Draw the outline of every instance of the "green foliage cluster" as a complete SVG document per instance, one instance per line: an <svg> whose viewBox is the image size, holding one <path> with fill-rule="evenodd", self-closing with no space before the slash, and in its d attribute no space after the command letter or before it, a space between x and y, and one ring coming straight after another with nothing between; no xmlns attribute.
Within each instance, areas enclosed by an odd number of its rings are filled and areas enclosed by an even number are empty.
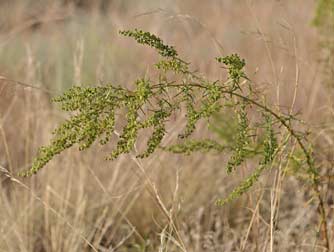
<svg viewBox="0 0 334 252"><path fill-rule="evenodd" d="M134 30L120 31L120 34L130 37L134 38L139 44L145 44L156 49L161 56L166 57L176 57L177 53L175 49L171 46L165 45L161 39L153 34L149 33L150 32L145 32L141 30L136 29Z"/></svg>
<svg viewBox="0 0 334 252"><path fill-rule="evenodd" d="M223 63L227 66L229 77L230 75L230 79L232 82L232 91L233 91L238 88L240 89L239 83L241 78L246 78L246 76L243 70L246 64L244 59L240 59L240 57L236 54L232 54L232 55L224 57L216 57L217 62L222 63Z"/></svg>
<svg viewBox="0 0 334 252"><path fill-rule="evenodd" d="M325 50L324 55L322 59L324 64L324 72L326 77L325 81L327 82L328 86L334 86L334 80L333 82L334 72L334 0L318 0L318 6L317 4L316 14L313 23L318 29L320 33L321 37L321 47Z"/></svg>
<svg viewBox="0 0 334 252"><path fill-rule="evenodd" d="M316 26L321 27L324 29L333 29L334 23L334 0L318 0L318 3L316 11L316 15L313 21L313 22Z"/></svg>
<svg viewBox="0 0 334 252"><path fill-rule="evenodd" d="M245 104L242 104L240 111L237 111L238 119L238 127L236 135L236 142L234 147L234 151L230 159L227 164L227 168L226 169L228 173L230 173L237 167L242 164L247 154L247 148L246 150L247 145L249 142L248 132L249 128L249 123L247 118L247 114L245 110Z"/></svg>
<svg viewBox="0 0 334 252"><path fill-rule="evenodd" d="M302 165L306 165L311 173L316 175L310 151L305 147L305 134L293 130L292 125L293 117L279 114L258 98L244 72L245 61L236 54L229 56L216 58L218 62L224 64L228 71L227 79L213 81L196 74L189 70L189 64L180 58L174 47L164 44L160 38L152 34L138 30L132 31L120 31L122 35L134 38L139 43L155 48L162 58L155 66L159 76L157 80L148 78L140 78L136 80L132 90L114 85L95 87L73 87L60 96L53 99L56 103L60 103L62 110L69 112L70 117L55 130L53 139L48 146L41 147L30 169L20 175L29 176L37 172L47 164L53 157L74 145L78 145L80 151L89 148L94 142L98 142L102 145L109 143L113 137L117 140L113 150L106 158L114 159L133 150L141 130L150 128L152 132L147 141L147 147L136 158L147 158L159 148L165 151L180 154L190 154L196 151L206 152L210 151L226 153L229 158L226 167L227 174L231 173L248 160L257 160L257 167L225 200L218 200L217 204L222 205L238 197L249 189L258 179L265 169L274 165L275 157L286 142L276 137L279 130L285 129L297 143L305 161ZM224 144L218 142L214 139L194 139L193 135L200 120L208 124L215 114L221 113L232 107L235 112L237 128L234 135ZM176 143L168 146L163 146L163 138L168 133L167 122L171 120L171 115L181 114L183 110L186 115L186 126L178 136ZM117 120L121 120L122 114L126 125L122 127L120 136L114 134ZM256 132L262 140L255 149L252 143ZM260 115L256 123L249 120L250 113L256 113Z"/></svg>
<svg viewBox="0 0 334 252"><path fill-rule="evenodd" d="M229 148L213 140L209 139L197 140L189 139L180 144L174 145L167 147L162 148L162 149L178 154L184 154L189 155L194 152L196 151L205 152L213 151L214 150L218 152L221 152Z"/></svg>

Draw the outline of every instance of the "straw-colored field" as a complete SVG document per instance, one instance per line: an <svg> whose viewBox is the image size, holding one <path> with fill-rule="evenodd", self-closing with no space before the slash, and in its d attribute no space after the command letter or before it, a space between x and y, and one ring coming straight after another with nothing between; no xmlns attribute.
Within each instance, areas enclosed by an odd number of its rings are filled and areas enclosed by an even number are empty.
<svg viewBox="0 0 334 252"><path fill-rule="evenodd" d="M216 56L237 53L246 60L246 72L258 89L262 91L269 103L282 112L291 111L304 121L310 132L321 174L332 174L333 160L333 87L322 81L329 79L321 61L325 52L320 47L322 37L311 23L315 14L316 0L218 0L198 1L192 0L172 1L152 0L68 1L26 0L18 1L1 0L0 5L0 251L8 252L113 251L127 252L144 251L174 252L179 251L199 252L206 251L328 251L318 210L318 203L303 180L286 166L280 166L267 170L256 185L246 194L224 207L216 207L215 200L226 196L252 169L252 165L242 165L233 175L227 175L225 170L226 156L219 154L193 154L186 156L157 151L147 159L137 160L132 154L123 155L114 161L105 161L104 157L112 147L95 145L82 153L73 147L56 157L41 171L31 178L18 177L16 172L29 168L39 146L49 142L52 130L67 116L49 99L73 86L94 86L112 83L131 88L137 76L150 75L153 71L151 66L158 58L154 51L118 34L119 30L137 28L157 34L168 43L175 46L184 59L192 63L193 69L198 69L211 79L224 78L224 73L214 60ZM333 182L326 178L320 189L325 204L327 228L331 251L334 251L333 202ZM164 143L172 141L185 121L183 116L173 119ZM198 135L212 134L203 127L196 131ZM229 123L221 114L215 126L219 128L219 123Z"/></svg>

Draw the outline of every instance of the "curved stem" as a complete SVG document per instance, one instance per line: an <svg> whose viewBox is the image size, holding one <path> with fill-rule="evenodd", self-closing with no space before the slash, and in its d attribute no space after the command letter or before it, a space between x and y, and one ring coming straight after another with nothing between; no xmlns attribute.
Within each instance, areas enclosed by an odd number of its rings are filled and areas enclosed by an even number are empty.
<svg viewBox="0 0 334 252"><path fill-rule="evenodd" d="M328 232L328 225L326 215L327 217L324 201L321 195L319 187L319 175L317 170L315 169L313 159L311 155L310 151L308 151L306 146L303 142L301 137L298 134L287 122L284 118L274 111L267 106L262 104L255 100L242 94L236 92L232 90L226 90L225 87L221 87L221 92L244 100L267 112L277 119L288 131L293 138L295 138L298 144L302 150L307 162L308 168L309 173L310 171L312 182L312 188L315 193L317 198L319 202L319 209L318 209L321 219L321 225L323 230L323 234L325 243L325 247L329 250L330 246ZM207 89L207 86L197 83L190 83L188 84L166 84L170 87L180 88L185 86L203 89ZM201 78L192 73L191 76L197 78L195 79L201 80ZM153 89L161 86L163 84L159 84L152 87Z"/></svg>
<svg viewBox="0 0 334 252"><path fill-rule="evenodd" d="M307 163L309 167L309 171L315 176L312 179L314 183L318 180L318 176L317 172L314 168L313 160L307 148L300 137L288 124L283 118L267 106L263 105L256 101L244 95L237 93L233 91L225 90L222 86L222 93L228 94L242 99L264 110L269 113L277 119L289 132L297 141L299 146L300 146L306 158ZM207 87L203 85L196 83L190 83L188 84L168 84L168 87L194 87L204 89L208 88ZM158 88L163 84L159 84L154 86L153 85L152 89Z"/></svg>

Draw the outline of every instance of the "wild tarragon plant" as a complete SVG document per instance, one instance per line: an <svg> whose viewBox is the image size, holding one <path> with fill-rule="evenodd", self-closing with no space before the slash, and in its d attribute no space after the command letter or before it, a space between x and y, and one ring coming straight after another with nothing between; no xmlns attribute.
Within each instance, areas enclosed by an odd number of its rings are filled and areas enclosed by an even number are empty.
<svg viewBox="0 0 334 252"><path fill-rule="evenodd" d="M244 72L245 61L236 54L216 58L217 63L227 70L228 78L224 80L210 80L190 70L190 64L180 58L174 47L167 45L158 37L150 33L135 29L130 31L121 31L120 34L135 39L138 43L150 46L158 52L160 59L155 65L158 75L156 80L148 78L140 78L134 82L134 89L130 90L122 87L113 85L94 87L73 87L60 96L52 100L60 104L62 109L70 114L69 119L64 122L53 132L54 136L50 144L40 148L31 168L20 175L29 176L37 172L42 168L56 155L73 146L78 146L80 150L88 149L95 141L105 146L113 138L117 139L115 147L106 158L111 160L116 159L121 155L133 151L137 139L142 130L151 128L152 132L147 141L147 146L136 158L145 158L151 155L158 149L174 153L187 154L198 151L206 152L211 151L226 153L229 158L226 164L226 171L229 175L249 159L257 166L251 174L224 199L217 200L217 205L222 205L238 197L252 187L266 168L272 167L278 154L289 141L297 143L298 149L303 156L299 165L305 168L311 178L312 182L316 184L318 179L318 174L304 133L295 130L292 125L297 122L292 115L284 115L269 107L260 97ZM228 107L233 109L236 120L236 131L227 145L220 143L214 139L197 139L192 136L200 120L209 124L211 118L218 113L224 113ZM167 146L163 146L162 141L164 137L168 133L167 122L171 120L171 116L184 111L187 121L184 129L178 136L177 143ZM115 135L115 125L120 113L125 114L126 122L119 135ZM250 113L255 113L259 115L256 123L250 121ZM256 135L261 139L255 149L253 142ZM277 137L284 129L289 138Z"/></svg>

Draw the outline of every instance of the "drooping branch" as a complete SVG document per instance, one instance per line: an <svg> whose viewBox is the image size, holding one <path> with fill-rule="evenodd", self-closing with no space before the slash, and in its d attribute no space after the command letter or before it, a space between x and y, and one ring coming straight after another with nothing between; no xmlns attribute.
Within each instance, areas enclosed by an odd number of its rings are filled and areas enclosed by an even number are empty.
<svg viewBox="0 0 334 252"><path fill-rule="evenodd" d="M281 115L259 100L251 88L245 89L242 81L250 82L244 71L245 61L236 54L216 58L217 62L224 65L228 76L227 80L218 80L212 81L195 73L190 70L190 64L180 58L178 53L173 46L166 45L160 38L152 34L138 30L119 32L123 35L134 38L137 42L154 48L162 58L154 65L159 74L158 80L143 78L136 80L132 90L113 85L94 87L73 87L58 97L54 98L54 102L60 103L62 109L70 114L70 117L57 128L49 145L40 148L30 170L20 173L24 176L29 176L39 171L53 158L65 150L74 146L78 146L80 151L89 148L93 143L98 142L102 145L109 143L113 137L118 139L112 152L105 158L114 159L133 150L138 137L143 129L151 128L152 132L147 141L147 147L136 158L147 158L158 149L180 154L189 154L196 151L208 152L206 151L222 152L229 156L226 166L227 173L231 173L248 160L258 158L258 167L224 200L219 200L217 204L224 204L246 192L258 179L264 170L275 162L275 157L279 152L279 146L286 143L276 137L276 131L284 127L296 141L303 153L308 170L315 184L319 175L315 169L311 151L306 146L306 135L296 131L291 125L292 116ZM216 113L223 113L226 107L234 107L237 129L232 141L224 145L214 139L194 139L193 135L200 121L209 122ZM163 138L168 133L167 122L171 120L172 115L178 114L180 110L185 110L186 120L186 126L178 136L177 143L167 146L163 146ZM255 132L257 128L262 128L262 141L258 143L257 151L253 151L251 132ZM116 123L119 118L118 113L124 114L126 121L118 138L114 133ZM249 116L250 111L261 114L256 125L250 121Z"/></svg>

